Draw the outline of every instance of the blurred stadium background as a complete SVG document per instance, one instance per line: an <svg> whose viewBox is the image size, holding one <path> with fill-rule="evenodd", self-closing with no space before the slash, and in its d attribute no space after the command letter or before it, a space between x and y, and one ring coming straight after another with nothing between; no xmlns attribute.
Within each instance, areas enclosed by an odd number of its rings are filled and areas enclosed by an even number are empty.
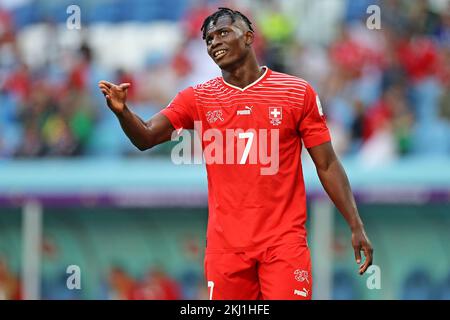
<svg viewBox="0 0 450 320"><path fill-rule="evenodd" d="M99 79L132 83L128 102L141 117L147 118L165 106L179 90L218 75L219 69L209 60L199 30L203 19L221 4L239 9L253 19L257 32L257 52L263 65L307 79L320 94L337 149L349 176L368 232L375 249L375 263L381 269L381 289L370 290L365 286L369 275L358 276L348 228L324 195L309 157L304 155L305 178L309 197L309 241L312 249L315 284L314 297L318 299L450 299L450 1L302 0L257 1L111 0L0 0L0 299L207 299L207 293L203 273L203 256L207 218L205 169L198 165L174 166L170 160L171 142L142 153L135 150L106 106L97 86ZM366 28L367 7L372 4L381 6L381 31ZM81 30L68 30L66 8L73 3L81 8ZM77 264L81 270L81 290L68 290L66 267Z"/></svg>

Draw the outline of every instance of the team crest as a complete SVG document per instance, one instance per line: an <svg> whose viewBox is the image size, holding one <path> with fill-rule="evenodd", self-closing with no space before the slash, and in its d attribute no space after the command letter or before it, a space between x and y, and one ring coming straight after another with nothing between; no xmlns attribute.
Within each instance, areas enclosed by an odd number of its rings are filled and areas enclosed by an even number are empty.
<svg viewBox="0 0 450 320"><path fill-rule="evenodd" d="M294 271L294 274L295 280L300 282L307 281L305 282L309 283L308 278L308 271L304 270L303 270L298 269Z"/></svg>
<svg viewBox="0 0 450 320"><path fill-rule="evenodd" d="M208 111L206 114L207 121L210 123L214 123L219 120L222 121L224 121L222 110L215 110L211 111Z"/></svg>
<svg viewBox="0 0 450 320"><path fill-rule="evenodd" d="M269 116L270 122L272 125L277 126L281 124L282 116L282 107L269 107Z"/></svg>

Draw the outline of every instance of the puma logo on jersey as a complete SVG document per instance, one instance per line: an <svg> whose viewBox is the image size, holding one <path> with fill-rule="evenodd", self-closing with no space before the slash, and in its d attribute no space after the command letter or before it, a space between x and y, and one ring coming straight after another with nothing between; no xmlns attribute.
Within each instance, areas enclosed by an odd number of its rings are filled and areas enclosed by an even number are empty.
<svg viewBox="0 0 450 320"><path fill-rule="evenodd" d="M245 106L244 108L246 109L237 110L237 115L250 115L252 111L253 106Z"/></svg>
<svg viewBox="0 0 450 320"><path fill-rule="evenodd" d="M307 297L309 292L308 291L306 288L303 288L303 290L294 290L294 295L298 295L303 297Z"/></svg>

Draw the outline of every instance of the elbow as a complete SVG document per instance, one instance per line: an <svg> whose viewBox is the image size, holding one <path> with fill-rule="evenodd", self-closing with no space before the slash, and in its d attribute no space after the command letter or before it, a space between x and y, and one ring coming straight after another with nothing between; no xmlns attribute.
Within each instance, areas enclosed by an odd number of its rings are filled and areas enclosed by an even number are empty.
<svg viewBox="0 0 450 320"><path fill-rule="evenodd" d="M333 166L337 163L337 159L331 159L333 160L325 161L324 161L318 164L316 164L316 168L318 172L326 173L330 171Z"/></svg>
<svg viewBox="0 0 450 320"><path fill-rule="evenodd" d="M136 143L135 145L137 149L141 151L145 151L150 149L154 147L156 144L150 141L144 141L146 142Z"/></svg>
<svg viewBox="0 0 450 320"><path fill-rule="evenodd" d="M317 172L321 173L325 173L329 170L330 166L330 164L328 163L322 163L324 164L316 165L316 168Z"/></svg>
<svg viewBox="0 0 450 320"><path fill-rule="evenodd" d="M136 146L139 151L145 151L151 148L152 147L149 147L141 145L138 145Z"/></svg>
<svg viewBox="0 0 450 320"><path fill-rule="evenodd" d="M151 128L146 125L147 134L146 135L141 137L140 141L137 141L137 144L134 145L141 151L145 151L148 150L152 148L158 144L158 137L152 132Z"/></svg>
<svg viewBox="0 0 450 320"><path fill-rule="evenodd" d="M152 145L148 144L150 145L144 144L146 145L136 145L137 149L141 151L145 151L150 149L155 145Z"/></svg>

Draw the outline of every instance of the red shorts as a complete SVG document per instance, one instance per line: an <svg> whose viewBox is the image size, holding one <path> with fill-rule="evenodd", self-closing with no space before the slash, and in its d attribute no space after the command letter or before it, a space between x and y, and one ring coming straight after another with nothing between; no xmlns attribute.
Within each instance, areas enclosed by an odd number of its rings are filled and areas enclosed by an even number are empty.
<svg viewBox="0 0 450 320"><path fill-rule="evenodd" d="M209 299L214 300L254 300L258 299L269 300L311 300L312 292L311 261L309 249L306 244L287 244L268 248L263 250L241 252L237 253L205 253L205 274L209 289Z"/></svg>

